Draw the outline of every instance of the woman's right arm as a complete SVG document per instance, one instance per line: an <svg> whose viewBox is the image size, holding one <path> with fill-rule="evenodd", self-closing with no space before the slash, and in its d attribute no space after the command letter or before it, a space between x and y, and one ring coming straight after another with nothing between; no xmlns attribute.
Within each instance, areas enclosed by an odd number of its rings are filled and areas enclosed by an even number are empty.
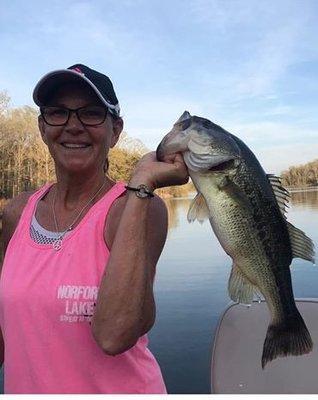
<svg viewBox="0 0 318 400"><path fill-rule="evenodd" d="M25 206L30 196L33 192L23 192L18 196L11 200L5 207L3 212L2 221L2 235L3 255L5 254L8 244L18 224L20 217ZM0 327L0 366L2 366L4 359L4 343L2 333ZM0 274L2 269L2 261L1 259L0 270Z"/></svg>

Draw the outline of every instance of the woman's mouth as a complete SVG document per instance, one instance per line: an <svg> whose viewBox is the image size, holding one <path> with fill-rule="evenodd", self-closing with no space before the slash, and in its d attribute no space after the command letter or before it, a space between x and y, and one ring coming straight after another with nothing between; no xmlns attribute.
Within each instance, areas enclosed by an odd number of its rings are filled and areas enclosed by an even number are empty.
<svg viewBox="0 0 318 400"><path fill-rule="evenodd" d="M65 148L70 149L81 149L86 148L90 146L90 144L86 143L64 143L66 142L60 144Z"/></svg>

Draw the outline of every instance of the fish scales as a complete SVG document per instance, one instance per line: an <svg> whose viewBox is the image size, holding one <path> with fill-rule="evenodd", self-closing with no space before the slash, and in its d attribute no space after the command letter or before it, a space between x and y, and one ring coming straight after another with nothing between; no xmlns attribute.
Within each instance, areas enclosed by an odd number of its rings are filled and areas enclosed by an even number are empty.
<svg viewBox="0 0 318 400"><path fill-rule="evenodd" d="M275 279L276 288L282 302L282 307L288 316L293 312L296 306L294 300L289 267L292 261L292 254L289 236L286 224L277 204L276 200L265 173L253 154L241 140L235 138L240 144L240 149L244 151L242 155L243 161L240 167L241 169L233 178L234 182L246 193L251 203L250 209L254 223L250 227L252 232L256 231L268 261L268 266L271 270ZM256 174L250 172L257 169L260 173ZM248 162L252 164L249 168ZM257 182L255 176L259 178Z"/></svg>
<svg viewBox="0 0 318 400"><path fill-rule="evenodd" d="M280 303L276 297L276 291L271 290L274 284L277 286L275 280L275 264L271 269L272 253L270 250L270 237L261 239L256 233L261 219L256 223L253 217L252 208L243 208L238 205L228 193L224 191L220 191L216 185L214 191L211 191L211 186L207 186L200 188L203 195L211 201L208 201L211 214L219 218L210 218L210 222L213 227L214 231L225 250L232 258L234 262L242 271L252 284L259 286L260 282L268 282L264 287L263 292L264 296L270 302L275 300L279 305ZM271 215L268 216L265 208L258 203L260 212L257 214L265 221L270 219ZM250 195L253 201L256 199L256 194L250 191ZM270 297L266 295L266 291L273 292ZM285 277L278 277L276 278L281 280Z"/></svg>
<svg viewBox="0 0 318 400"><path fill-rule="evenodd" d="M266 174L254 154L243 141L206 119L191 115L186 111L175 124L172 130L163 139L157 149L157 160L164 160L164 156L177 152L182 153L190 175L198 193L190 207L188 214L189 222L197 219L202 222L203 218L209 218L212 228L225 251L234 260L228 286L230 296L235 302L250 303L253 299L253 294L260 292L265 297L271 316L271 320L264 343L261 364L263 369L267 363L280 356L306 354L312 350L312 340L304 322L296 306L293 294L290 270L290 265L293 257L299 257L312 261L314 252L312 241L303 233L285 220L285 208L289 193L281 186L279 178Z"/></svg>

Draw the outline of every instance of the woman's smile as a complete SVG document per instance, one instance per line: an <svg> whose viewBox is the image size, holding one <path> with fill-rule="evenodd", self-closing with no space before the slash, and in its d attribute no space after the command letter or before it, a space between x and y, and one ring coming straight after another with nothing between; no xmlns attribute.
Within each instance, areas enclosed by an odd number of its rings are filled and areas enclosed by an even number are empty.
<svg viewBox="0 0 318 400"><path fill-rule="evenodd" d="M81 150L86 149L92 146L91 145L91 144L86 143L70 142L64 142L60 144L65 148L69 150Z"/></svg>

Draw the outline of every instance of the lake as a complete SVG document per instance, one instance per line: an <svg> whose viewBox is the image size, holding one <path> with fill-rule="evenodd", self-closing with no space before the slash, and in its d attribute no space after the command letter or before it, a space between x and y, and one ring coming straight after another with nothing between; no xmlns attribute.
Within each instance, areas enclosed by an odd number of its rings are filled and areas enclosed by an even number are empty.
<svg viewBox="0 0 318 400"><path fill-rule="evenodd" d="M155 293L157 308L157 317L155 325L150 333L150 347L160 364L169 393L210 393L210 364L214 332L220 315L230 302L227 292L227 283L231 268L231 260L223 250L213 233L209 221L200 225L197 221L191 224L187 223L186 216L191 199L172 199L166 201L169 212L169 232L166 244L158 264L155 286ZM288 213L288 221L305 232L314 242L317 250L318 246L318 191L303 191L291 193L291 201ZM293 287L295 297L318 297L318 267L314 267L312 263L294 258L291 268Z"/></svg>
<svg viewBox="0 0 318 400"><path fill-rule="evenodd" d="M214 235L208 221L201 225L197 222L189 224L185 218L191 199L173 199L167 201L169 213L169 229L167 242L158 264L155 286L155 293L157 308L157 317L155 325L149 334L150 347L160 364L169 393L198 393L202 394L210 392L210 361L214 332L220 315L230 301L227 292L227 283L231 267L231 260L224 252ZM318 248L318 191L307 192L306 191L291 194L291 206L288 213L288 220L297 227L305 231ZM318 297L318 267L313 267L312 263L294 258L291 269L295 297ZM0 378L0 388L2 385L2 372Z"/></svg>

